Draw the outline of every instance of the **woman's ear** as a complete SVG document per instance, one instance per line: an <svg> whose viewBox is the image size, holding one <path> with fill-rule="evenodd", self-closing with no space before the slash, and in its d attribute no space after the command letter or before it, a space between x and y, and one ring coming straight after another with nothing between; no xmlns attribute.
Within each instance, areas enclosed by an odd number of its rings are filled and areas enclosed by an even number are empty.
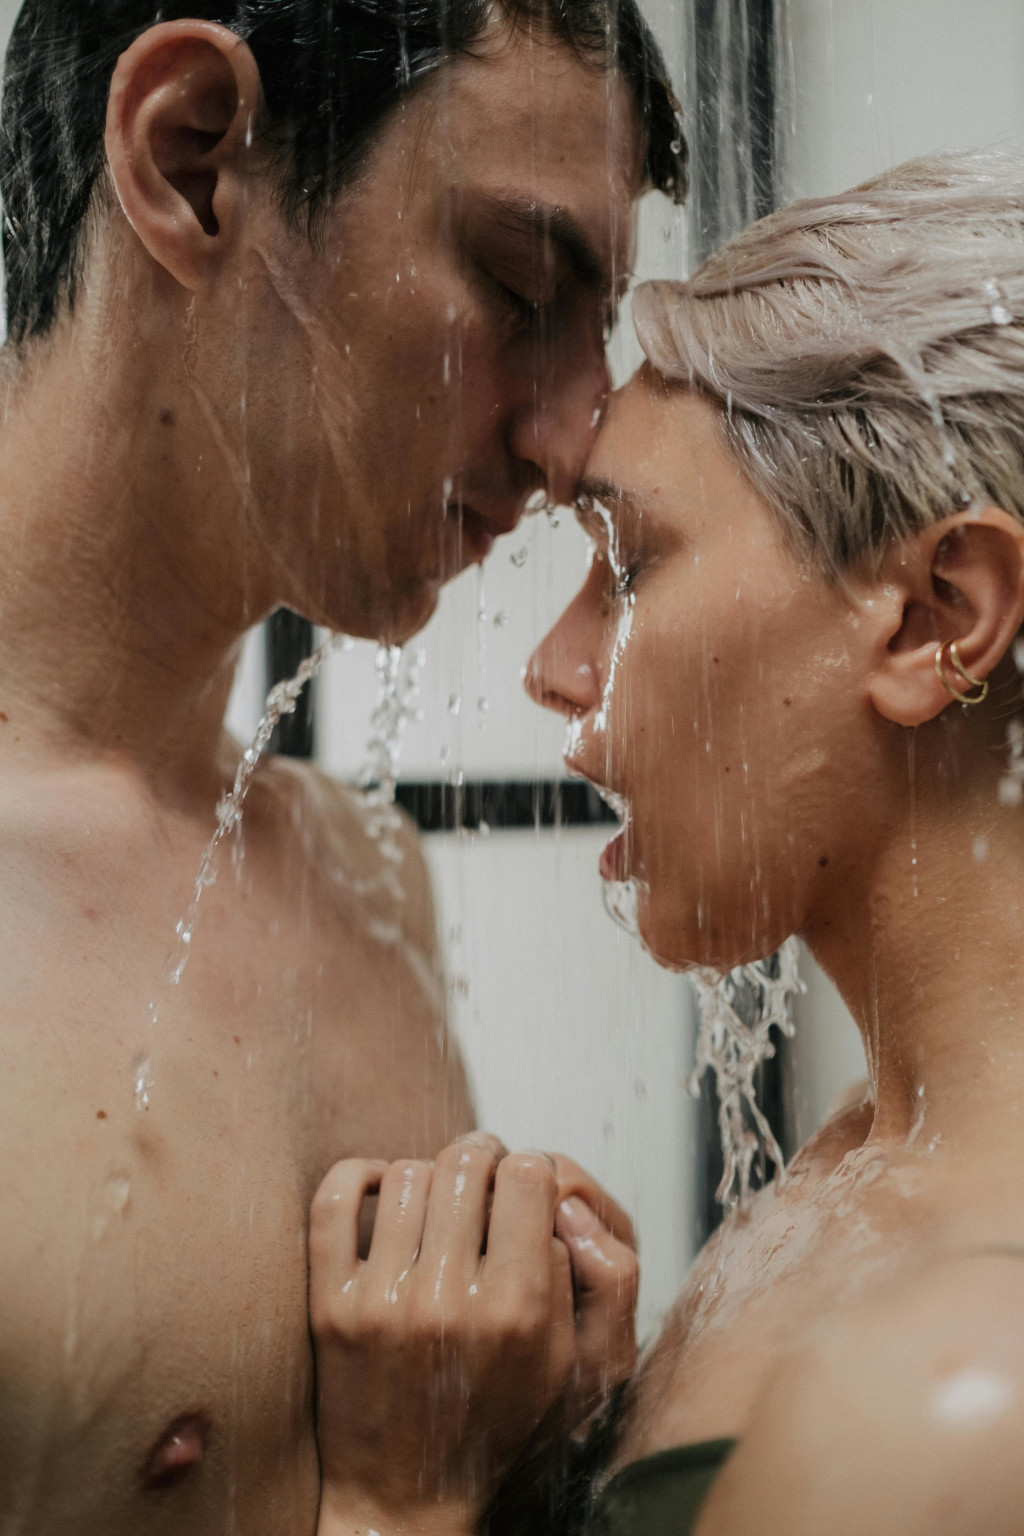
<svg viewBox="0 0 1024 1536"><path fill-rule="evenodd" d="M965 672L984 680L1008 652L1024 621L1024 524L995 506L984 505L939 521L892 549L883 563L879 580L895 598L887 634L880 634L875 664L868 679L868 694L879 715L902 726L915 726L937 717L952 699L936 672L936 652L943 643L955 640ZM947 672L953 686L970 693L969 684Z"/></svg>
<svg viewBox="0 0 1024 1536"><path fill-rule="evenodd" d="M216 279L239 239L246 213L246 182L256 117L262 99L259 73L249 46L229 29L210 22L189 20L159 24L147 29L119 59L111 84L105 139L110 174L123 211L150 255L186 289L197 292Z"/></svg>

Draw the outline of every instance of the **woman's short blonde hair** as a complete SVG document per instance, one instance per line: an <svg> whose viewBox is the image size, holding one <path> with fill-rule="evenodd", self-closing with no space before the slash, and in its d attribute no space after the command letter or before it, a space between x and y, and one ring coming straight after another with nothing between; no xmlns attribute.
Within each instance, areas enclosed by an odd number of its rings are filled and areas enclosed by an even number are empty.
<svg viewBox="0 0 1024 1536"><path fill-rule="evenodd" d="M696 389L719 403L727 442L756 489L779 514L790 536L833 577L876 560L889 544L983 497L1024 520L1024 159L989 152L916 159L839 196L798 202L755 224L706 261L687 283L648 283L634 296L637 329L649 361L664 378Z"/></svg>

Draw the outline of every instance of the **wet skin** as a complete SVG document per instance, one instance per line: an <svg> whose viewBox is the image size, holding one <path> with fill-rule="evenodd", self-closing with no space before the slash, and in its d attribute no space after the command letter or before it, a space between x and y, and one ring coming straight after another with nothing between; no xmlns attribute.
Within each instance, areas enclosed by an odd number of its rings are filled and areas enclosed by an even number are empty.
<svg viewBox="0 0 1024 1536"><path fill-rule="evenodd" d="M1023 1118L1024 825L998 795L1005 750L1005 700L1020 696L1008 652L1024 618L1024 532L998 507L973 507L885 554L877 573L852 573L848 590L831 586L781 538L778 522L728 454L714 407L643 372L614 399L582 486L580 515L595 544L586 584L534 657L529 682L535 697L571 718L569 765L629 803L628 827L603 857L604 874L638 880L640 935L662 964L728 966L771 951L790 932L800 932L840 986L862 1031L872 1079L863 1099L833 1119L797 1156L788 1181L729 1218L698 1259L676 1308L636 1382L617 1456L619 1464L667 1447L728 1435L743 1442L702 1516L701 1536L735 1536L736 1532L1017 1531L1024 1487L1024 1122ZM1004 705L966 715L949 704L933 669L937 642L953 636ZM988 1408L944 1407L967 1381L982 1378ZM915 731L914 775L908 773L909 731Z"/></svg>
<svg viewBox="0 0 1024 1536"><path fill-rule="evenodd" d="M280 603L352 633L400 639L429 617L443 580L482 555L540 485L566 496L583 463L606 385L602 328L629 254L637 148L622 89L539 40L507 46L497 33L387 120L364 178L342 198L316 251L284 220L249 129L259 104L249 50L220 28L181 22L145 34L118 66L108 127L109 195L93 232L80 305L18 365L9 356L0 451L0 525L9 554L0 573L0 838L6 851L0 887L0 1167L0 1530L300 1534L315 1529L319 1493L308 1324L306 1233L310 1198L329 1166L343 1156L429 1157L473 1120L458 1055L447 1034L426 874L408 831L398 897L380 888L381 858L350 797L304 769L270 768L251 793L238 878L227 856L204 906L185 981L169 990L162 971L237 754L220 729L241 633ZM149 1106L135 1106L137 1063L151 1059ZM445 391L445 355L460 362Z"/></svg>

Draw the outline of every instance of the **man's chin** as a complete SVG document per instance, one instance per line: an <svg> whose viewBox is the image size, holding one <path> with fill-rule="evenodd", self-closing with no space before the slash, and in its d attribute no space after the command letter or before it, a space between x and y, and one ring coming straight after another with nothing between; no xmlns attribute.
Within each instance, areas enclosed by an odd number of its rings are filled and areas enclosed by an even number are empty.
<svg viewBox="0 0 1024 1536"><path fill-rule="evenodd" d="M428 579L402 590L371 594L364 589L360 603L325 601L318 605L317 624L333 632L386 645L404 645L422 630L429 622L437 608L442 584L439 579Z"/></svg>

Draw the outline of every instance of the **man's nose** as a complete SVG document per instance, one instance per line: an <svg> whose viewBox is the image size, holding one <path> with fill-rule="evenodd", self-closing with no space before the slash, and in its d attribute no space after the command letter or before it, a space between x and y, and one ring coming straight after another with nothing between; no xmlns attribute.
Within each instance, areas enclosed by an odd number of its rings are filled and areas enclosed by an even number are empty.
<svg viewBox="0 0 1024 1536"><path fill-rule="evenodd" d="M594 661L581 644L571 607L537 648L528 664L525 681L526 690L535 703L569 717L586 714L600 703L600 686Z"/></svg>
<svg viewBox="0 0 1024 1536"><path fill-rule="evenodd" d="M598 356L579 357L562 372L561 378L539 392L514 415L510 431L510 449L516 461L528 463L535 475L539 471L550 502L562 505L570 504L574 497L611 388L611 379L602 347Z"/></svg>

